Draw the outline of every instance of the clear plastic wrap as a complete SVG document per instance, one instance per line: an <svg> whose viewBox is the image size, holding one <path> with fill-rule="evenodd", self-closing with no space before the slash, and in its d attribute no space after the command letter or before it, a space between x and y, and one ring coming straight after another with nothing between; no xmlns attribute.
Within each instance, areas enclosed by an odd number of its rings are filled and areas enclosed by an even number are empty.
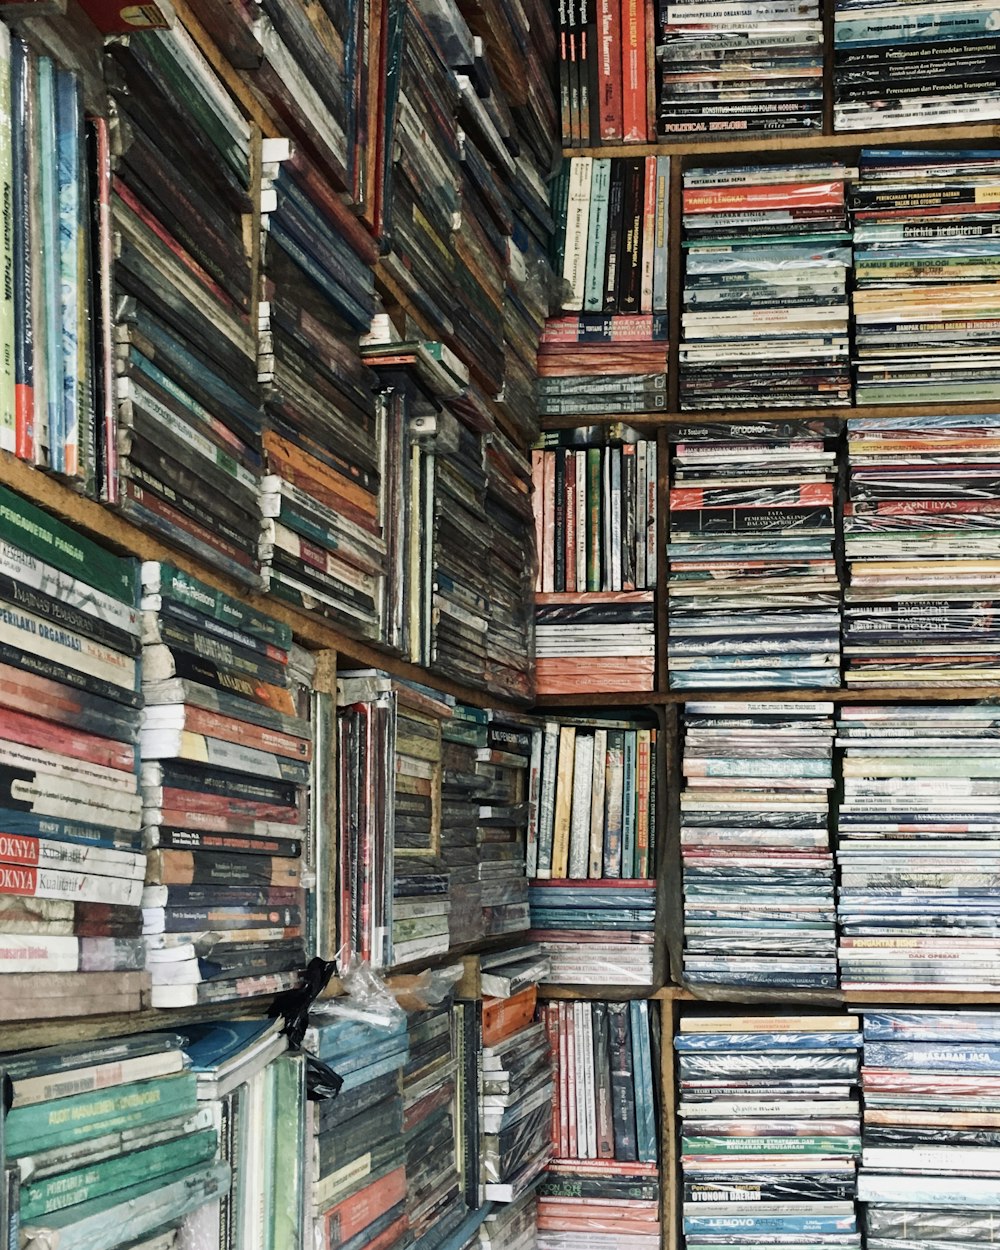
<svg viewBox="0 0 1000 1250"><path fill-rule="evenodd" d="M861 1032L778 1032L730 1033L709 1033L683 1032L678 1034L674 1042L674 1048L679 1053L691 1051L737 1051L744 1053L748 1051L799 1050L858 1050L862 1044Z"/></svg>
<svg viewBox="0 0 1000 1250"><path fill-rule="evenodd" d="M865 1212L864 1223L869 1239L880 1237L919 1241L922 1246L936 1240L951 1242L964 1241L990 1245L1000 1244L1000 1215L994 1211L944 1210L929 1211L908 1205L904 1207L885 1208L870 1208Z"/></svg>
<svg viewBox="0 0 1000 1250"><path fill-rule="evenodd" d="M756 1078L777 1079L788 1076L808 1075L817 1079L840 1077L853 1080L857 1080L859 1057L856 1052L839 1053L804 1051L791 1051L779 1053L765 1051L761 1052L718 1054L681 1053L678 1057L678 1069L681 1080L702 1082L707 1078L716 1078L720 1080Z"/></svg>

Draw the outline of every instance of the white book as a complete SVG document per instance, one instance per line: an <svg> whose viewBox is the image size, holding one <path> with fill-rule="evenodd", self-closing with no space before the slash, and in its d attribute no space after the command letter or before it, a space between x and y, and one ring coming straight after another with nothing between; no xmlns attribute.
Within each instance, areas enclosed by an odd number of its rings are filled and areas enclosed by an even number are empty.
<svg viewBox="0 0 1000 1250"><path fill-rule="evenodd" d="M577 879L587 878L590 844L592 792L595 743L594 735L587 733L578 733L575 737L572 801L569 852L569 877Z"/></svg>

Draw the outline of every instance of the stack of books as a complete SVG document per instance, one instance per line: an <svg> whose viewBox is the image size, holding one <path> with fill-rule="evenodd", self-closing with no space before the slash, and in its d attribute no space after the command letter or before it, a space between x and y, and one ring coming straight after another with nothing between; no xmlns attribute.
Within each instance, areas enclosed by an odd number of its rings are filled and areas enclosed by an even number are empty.
<svg viewBox="0 0 1000 1250"><path fill-rule="evenodd" d="M551 964L545 983L590 985L611 984L646 986L653 982L656 891L653 882L642 879L576 881L558 880L533 880L529 892L532 928L529 937L540 943Z"/></svg>
<svg viewBox="0 0 1000 1250"><path fill-rule="evenodd" d="M218 1159L219 1139L210 1110L197 1104L195 1075L185 1070L182 1036L157 1033L38 1049L2 1059L13 1099L4 1124L6 1158L20 1173L20 1191L14 1208L24 1244L44 1244L54 1238L65 1245L87 1246L99 1250L144 1243L147 1236L164 1227L175 1227L190 1211L225 1198L231 1186L230 1165Z"/></svg>
<svg viewBox="0 0 1000 1250"><path fill-rule="evenodd" d="M0 26L0 41L5 69L4 161L10 223L4 242L5 286L0 305L3 366L0 376L0 449L71 479L76 488L112 501L115 496L116 431L111 366L110 284L111 242L105 211L110 193L109 131L106 121L85 119L81 79Z"/></svg>
<svg viewBox="0 0 1000 1250"><path fill-rule="evenodd" d="M1000 396L995 373L999 350L995 290L1000 256L995 235L1000 177L1000 152L990 149L970 152L927 149L861 149L858 179L849 197L857 247L852 310L855 329L856 402L860 404L911 404L994 400ZM986 10L974 2L966 7L966 17L974 10L986 17Z"/></svg>
<svg viewBox="0 0 1000 1250"><path fill-rule="evenodd" d="M529 922L526 853L527 831L533 804L532 762L538 760L540 732L534 720L516 713L490 710L485 745L477 750L476 774L484 785L480 790L477 823L477 854L479 887L482 909L480 936L497 937L526 930Z"/></svg>
<svg viewBox="0 0 1000 1250"><path fill-rule="evenodd" d="M306 1226L308 1201L302 1181L305 1162L305 1056L287 1053L282 1020L241 1020L188 1026L183 1031L183 1051L197 1077L197 1093L202 1112L218 1134L220 1156L232 1169L232 1184L227 1195L187 1216L179 1233L180 1244L199 1244L199 1240L219 1238L222 1248L237 1240L277 1250L283 1245L298 1243Z"/></svg>
<svg viewBox="0 0 1000 1250"><path fill-rule="evenodd" d="M657 457L655 440L626 425L613 428L588 427L543 433L532 452L532 479L534 490L534 517L537 549L536 592L543 595L561 593L580 595L596 593L653 590L656 584ZM547 635L539 632L537 642L547 641Z"/></svg>
<svg viewBox="0 0 1000 1250"><path fill-rule="evenodd" d="M838 163L691 169L684 173L683 210L685 264L682 325L680 404L685 409L809 407L846 404L851 401L846 276L851 264L851 245L844 185L851 171Z"/></svg>
<svg viewBox="0 0 1000 1250"><path fill-rule="evenodd" d="M340 758L350 763L340 770L338 866L338 928L346 956L350 951L380 968L410 962L446 952L449 945L449 877L440 855L439 829L441 792L441 724L451 716L451 706L427 688L395 680L375 669L344 673L338 680L338 711Z"/></svg>
<svg viewBox="0 0 1000 1250"><path fill-rule="evenodd" d="M837 687L840 683L840 584L834 555L835 517L834 490L837 423L819 418L769 424L684 426L670 432L674 450L669 520L668 639L668 680L672 689L797 688Z"/></svg>
<svg viewBox="0 0 1000 1250"><path fill-rule="evenodd" d="M903 1241L915 1247L934 1246L946 1250L962 1245L977 1244L993 1234L1000 1200L996 1186L998 1126L1000 1114L1000 1016L995 1012L946 1010L864 1012L864 1062L861 1074L865 1108L863 1149L857 1189L869 1248L887 1250Z"/></svg>
<svg viewBox="0 0 1000 1250"><path fill-rule="evenodd" d="M305 787L309 784L312 740L307 708L312 657L292 645L290 628L172 566L150 562L142 565L143 691L145 699L140 740L143 835L148 854L142 904L154 1006L179 1007L278 992L296 983L305 961L303 937L306 913L302 852L307 833Z"/></svg>
<svg viewBox="0 0 1000 1250"><path fill-rule="evenodd" d="M376 168L384 158L383 108L377 106L379 86L369 67L381 64L383 32L376 7L367 0L349 11L311 6L288 6L277 0L262 0L255 8L253 27L256 45L244 61L251 70L245 81L321 169L323 181L338 193L346 192L364 220L377 223Z"/></svg>
<svg viewBox="0 0 1000 1250"><path fill-rule="evenodd" d="M563 146L573 146L641 142L652 139L648 102L651 71L647 61L654 39L651 9L640 0L595 0L591 3L564 1L558 5L559 61L559 97Z"/></svg>
<svg viewBox="0 0 1000 1250"><path fill-rule="evenodd" d="M534 616L532 600L533 541L534 537L530 470L522 454L498 428L486 437L484 450L486 477L485 512L488 524L488 566L490 571L487 608L489 641L483 659L486 689L508 699L530 699L534 693Z"/></svg>
<svg viewBox="0 0 1000 1250"><path fill-rule="evenodd" d="M902 990L940 986L972 992L1000 986L996 929L1000 913L995 887L1000 860L996 844L1000 771L996 742L1000 729L995 709L987 705L843 706L838 724L838 744L844 750L837 858L840 875L838 918L841 929L841 982L844 988Z"/></svg>
<svg viewBox="0 0 1000 1250"><path fill-rule="evenodd" d="M737 1237L739 1245L769 1247L782 1243L859 1250L862 1242L855 1215L856 1161L861 1145L859 1104L857 1096L861 1040L857 1016L748 1015L735 1017L682 1016L675 1044L680 1101L683 1228L687 1250L704 1250Z"/></svg>
<svg viewBox="0 0 1000 1250"><path fill-rule="evenodd" d="M553 1158L540 1187L538 1209L539 1245L547 1250L561 1250L579 1245L582 1234L591 1250L655 1250L660 1244L658 1154L658 1130L655 1092L658 1046L653 1040L659 1022L648 1001L547 1003L540 1008L555 1078L555 1094L551 1108Z"/></svg>
<svg viewBox="0 0 1000 1250"><path fill-rule="evenodd" d="M428 1246L437 1244L456 1230L468 1211L462 1186L461 1163L457 1153L459 1126L457 1122L457 1072L456 1040L453 1034L453 1004L449 998L437 1006L409 1015L407 1025L409 1053L403 1073L403 1114L402 1129L406 1155L407 1194L406 1205L410 1236L418 1247L425 1236Z"/></svg>
<svg viewBox="0 0 1000 1250"><path fill-rule="evenodd" d="M552 1068L544 1032L534 1020L538 986L533 984L506 998L483 997L481 1004L482 1083L480 1098L480 1155L483 1199L495 1202L514 1202L534 1188L551 1152L550 1127L553 1090Z"/></svg>
<svg viewBox="0 0 1000 1250"><path fill-rule="evenodd" d="M662 406L667 371L668 327L666 314L658 310L650 314L614 315L588 312L546 320L539 344L537 368L539 378L549 379L542 388L541 406L547 414L554 408L569 415L597 412L639 414ZM572 402L562 403L565 391L572 395Z"/></svg>
<svg viewBox="0 0 1000 1250"><path fill-rule="evenodd" d="M133 1011L149 1003L140 911L145 865L140 829L142 820L137 771L141 697L137 563L117 557L7 489L0 487L3 533L0 579L0 706L2 713L0 756L5 772L0 794L3 835L0 839L0 957L8 1019L23 1019Z"/></svg>
<svg viewBox="0 0 1000 1250"><path fill-rule="evenodd" d="M121 450L119 503L128 517L250 586L260 586L257 566L259 447L261 420L254 368L256 349L251 266L242 228L251 212L251 126L229 98L221 79L180 24L172 30L145 31L108 47L112 95L123 123L124 149L116 159L110 202L115 233L116 388Z"/></svg>
<svg viewBox="0 0 1000 1250"><path fill-rule="evenodd" d="M344 207L311 163L286 139L268 139L264 145L260 197L262 232L262 298L258 307L257 377L262 386L267 426L263 443L266 474L260 484L260 509L264 519L258 548L261 568L269 593L326 616L360 636L387 642L385 619L390 448L399 437L374 396L375 377L358 354L358 335L368 330L376 309L371 268L373 246L343 226Z"/></svg>
<svg viewBox="0 0 1000 1250"><path fill-rule="evenodd" d="M943 5L934 0L918 0L917 4L873 3L868 0L836 0L834 20L834 128L841 131L985 121L1000 116L1000 87L995 60L998 43L990 11L981 0L964 0Z"/></svg>
<svg viewBox="0 0 1000 1250"><path fill-rule="evenodd" d="M718 5L708 0L661 0L659 7L661 37L657 55L660 67L659 132L662 136L760 134L783 132L817 132L822 128L824 31L818 0L770 0L733 6Z"/></svg>
<svg viewBox="0 0 1000 1250"><path fill-rule="evenodd" d="M357 1019L331 1002L311 1017L303 1045L344 1080L336 1096L308 1103L311 1198L315 1244L320 1250L335 1250L355 1239L359 1247L375 1242L389 1250L410 1244L407 1211L407 1156L403 1130L402 1072L410 1057L406 1016L401 1010L379 1025Z"/></svg>
<svg viewBox="0 0 1000 1250"><path fill-rule="evenodd" d="M1000 488L990 462L1000 444L1000 416L929 415L848 421L849 499L844 510L844 541L849 573L844 619L845 682L850 685L988 685L1000 675L997 653L1000 635L995 623L995 587L1000 581Z"/></svg>
<svg viewBox="0 0 1000 1250"><path fill-rule="evenodd" d="M833 782L833 704L794 703L688 703L684 711L683 790L680 797L685 931L684 972L692 983L774 988L837 988L833 853L829 850L828 811Z"/></svg>
<svg viewBox="0 0 1000 1250"><path fill-rule="evenodd" d="M489 711L459 704L454 707L452 717L442 723L440 842L440 856L447 869L451 888L449 923L450 942L453 947L474 944L481 934L483 921L482 888L479 878L478 839L479 799L489 785L488 779L477 770L478 752L487 749Z"/></svg>
<svg viewBox="0 0 1000 1250"><path fill-rule="evenodd" d="M479 1230L477 1240L472 1242L472 1247L480 1247L484 1250L538 1250L537 1231L537 1201L534 1189L528 1189L517 1201L507 1204L494 1205L489 1212Z"/></svg>

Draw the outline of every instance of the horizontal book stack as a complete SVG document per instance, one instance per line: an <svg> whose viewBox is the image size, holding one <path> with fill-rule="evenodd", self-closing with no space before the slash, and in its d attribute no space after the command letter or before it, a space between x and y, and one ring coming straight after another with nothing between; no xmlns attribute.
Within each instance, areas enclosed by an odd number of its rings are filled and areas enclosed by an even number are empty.
<svg viewBox="0 0 1000 1250"><path fill-rule="evenodd" d="M560 1250L585 1244L591 1250L657 1250L660 1244L657 1105L655 1094L658 1046L656 1009L646 1001L545 1003L538 1010L549 1046L556 1081L550 1123L554 1154L538 1191L539 1250Z"/></svg>
<svg viewBox="0 0 1000 1250"><path fill-rule="evenodd" d="M326 5L288 5L276 0L261 0L255 6L253 30L258 46L248 59L247 82L321 171L323 182L338 192L347 191L366 223L377 220L376 169L383 160L382 109L377 107L377 84L371 81L369 66L379 64L383 32L375 6L366 1L347 11Z"/></svg>
<svg viewBox="0 0 1000 1250"><path fill-rule="evenodd" d="M257 376L262 388L267 427L263 439L265 474L260 485L260 510L263 516L259 548L261 570L269 592L293 604L323 614L358 636L386 641L387 515L390 444L395 437L374 394L375 376L358 354L359 334L367 331L376 310L371 269L373 245L344 224L345 208L304 153L286 139L268 139L263 148L263 173L260 186L262 298L258 306Z"/></svg>
<svg viewBox="0 0 1000 1250"><path fill-rule="evenodd" d="M861 1037L856 1016L749 1015L736 1017L682 1016L675 1043L680 1103L683 1231L687 1250L703 1250L738 1239L742 1246L801 1246L861 1250L855 1209L856 1161L862 1144L858 1095Z"/></svg>
<svg viewBox="0 0 1000 1250"><path fill-rule="evenodd" d="M999 730L995 710L986 704L843 706L838 723L838 745L843 748L843 798L839 810L838 863L841 984L850 989L908 989L942 986L974 992L999 985L996 930L998 911L995 886L1000 865L996 845L1000 772L995 744Z"/></svg>
<svg viewBox="0 0 1000 1250"><path fill-rule="evenodd" d="M656 583L657 444L630 427L621 426L612 431L591 427L544 433L532 453L532 479L534 487L534 517L539 559L536 580L537 594L583 594L653 590ZM547 634L540 634L537 643L545 643Z"/></svg>
<svg viewBox="0 0 1000 1250"><path fill-rule="evenodd" d="M645 142L652 139L647 96L650 88L648 59L653 42L653 7L642 0L561 0L557 7L559 42L558 82L563 146L595 146L601 143Z"/></svg>
<svg viewBox="0 0 1000 1250"><path fill-rule="evenodd" d="M843 519L849 574L844 616L845 681L849 685L978 685L991 683L999 673L993 590L1000 577L1000 531L995 527L1000 491L990 461L1000 443L1000 417L927 414L919 417L851 420L848 424L849 496Z"/></svg>
<svg viewBox="0 0 1000 1250"><path fill-rule="evenodd" d="M511 442L496 428L486 437L484 449L486 476L485 512L488 519L488 566L490 570L487 607L489 644L483 657L485 685L489 691L506 698L527 699L534 694L534 616L532 600L533 543L534 537L530 466Z"/></svg>
<svg viewBox="0 0 1000 1250"><path fill-rule="evenodd" d="M485 1219L472 1246L488 1250L537 1250L537 1201L534 1189L528 1189L517 1201L507 1204L494 1205Z"/></svg>
<svg viewBox="0 0 1000 1250"><path fill-rule="evenodd" d="M756 0L734 5L717 4L712 0L661 0L659 7L660 28L659 65L659 132L663 137L683 136L817 132L822 128L824 31L818 0Z"/></svg>
<svg viewBox="0 0 1000 1250"><path fill-rule="evenodd" d="M1000 181L1000 152L921 149L861 149L858 179L850 193L851 216L858 248L852 304L857 404L942 403L1000 398L994 372L1000 348L994 295L1000 255L996 231L996 188ZM981 10L974 2L967 11Z"/></svg>
<svg viewBox="0 0 1000 1250"><path fill-rule="evenodd" d="M258 587L257 549L261 422L254 366L256 351L251 267L242 226L251 211L250 125L234 105L216 73L181 25L170 31L143 31L127 43L109 44L107 72L122 123L123 151L116 159L110 198L117 245L114 269L116 332L115 364L121 460L120 504L127 516L246 584Z"/></svg>
<svg viewBox="0 0 1000 1250"><path fill-rule="evenodd" d="M454 1008L449 998L437 1006L409 1015L407 1023L409 1054L403 1073L403 1113L402 1130L406 1155L407 1193L406 1206L410 1235L415 1245L437 1246L456 1230L468 1212L462 1185L461 1162L458 1156L457 1085L459 1079L453 1024Z"/></svg>
<svg viewBox="0 0 1000 1250"><path fill-rule="evenodd" d="M643 985L652 983L655 843L655 749L657 730L633 721L576 721L546 722L541 753L538 816L529 829L529 866L532 932L552 960L549 983L622 983Z"/></svg>
<svg viewBox="0 0 1000 1250"><path fill-rule="evenodd" d="M544 411L580 415L591 413L641 413L662 407L667 365L668 329L666 314L658 312L618 316L587 312L548 319L541 333L537 365L541 391L540 405Z"/></svg>
<svg viewBox="0 0 1000 1250"><path fill-rule="evenodd" d="M155 1007L182 1007L278 992L296 984L305 960L306 895L303 887L302 848L307 833L305 788L309 781L313 742L307 713L312 657L292 645L290 628L169 565L149 562L142 565L143 692L145 699L140 740L143 836L147 851L143 917Z"/></svg>
<svg viewBox="0 0 1000 1250"><path fill-rule="evenodd" d="M106 207L109 188L108 128L104 122L85 120L80 78L45 55L38 55L5 27L0 27L0 57L4 122L0 151L0 168L7 191L10 222L2 250L7 281L0 307L0 335L5 350L0 382L0 448L65 476L87 493L106 497L112 487L115 434L111 400L109 320L110 244L108 229L98 226L98 203Z"/></svg>
<svg viewBox="0 0 1000 1250"><path fill-rule="evenodd" d="M0 957L9 1020L134 1011L149 1003L140 911L145 866L139 787L140 632L137 563L115 556L5 488L0 488L3 540L0 544L0 706L3 710L0 750L4 773L0 794Z"/></svg>
<svg viewBox="0 0 1000 1250"><path fill-rule="evenodd" d="M480 1098L480 1136L481 1196L488 1202L513 1202L534 1190L551 1152L550 1123L553 1092L552 1068L544 1029L534 1021L538 986L532 985L506 998L484 997L481 1002L482 1079Z"/></svg>
<svg viewBox="0 0 1000 1250"><path fill-rule="evenodd" d="M668 678L671 689L808 688L840 685L840 584L833 549L836 522L834 496L837 423L819 418L769 424L684 426L671 433L673 454L668 547Z"/></svg>
<svg viewBox="0 0 1000 1250"><path fill-rule="evenodd" d="M483 917L482 888L479 878L478 839L479 799L488 786L488 779L477 770L478 751L488 749L488 711L457 703L451 717L441 723L442 749L440 841L440 856L447 869L451 888L449 927L451 946L463 946L476 942L480 936Z"/></svg>
<svg viewBox="0 0 1000 1250"><path fill-rule="evenodd" d="M864 1012L864 1060L861 1083L865 1103L863 1149L857 1189L870 1250L891 1250L903 1241L915 1247L934 1246L943 1250L984 1241L997 1220L997 1128L1000 1118L1000 1016L991 1011L885 1011Z"/></svg>
<svg viewBox="0 0 1000 1250"><path fill-rule="evenodd" d="M386 118L389 165L386 178L384 231L392 250L382 259L386 270L427 318L451 334L457 327L453 305L459 264L452 241L461 209L460 132L457 115L461 95L455 75L443 59L442 49L424 4L408 4L394 20L395 31L390 31L390 46L385 95L392 113Z"/></svg>
<svg viewBox="0 0 1000 1250"><path fill-rule="evenodd" d="M684 972L691 983L780 989L837 987L837 976L833 857L829 844L829 803L833 784L833 706L827 702L789 703L688 703L684 710L683 789L680 797L685 929Z"/></svg>
<svg viewBox="0 0 1000 1250"><path fill-rule="evenodd" d="M102 1250L138 1245L159 1229L176 1227L189 1212L224 1199L230 1190L230 1165L219 1160L219 1138L210 1109L197 1103L195 1074L184 1070L183 1037L162 1033L45 1048L3 1058L3 1066L14 1096L4 1125L6 1158L16 1166L21 1186L14 1205L24 1245L44 1245L54 1237L62 1244Z"/></svg>
<svg viewBox="0 0 1000 1250"><path fill-rule="evenodd" d="M682 201L685 261L682 325L680 401L684 409L809 407L847 404L851 402L846 276L851 263L851 243L844 184L852 172L838 162L685 170Z"/></svg>
<svg viewBox="0 0 1000 1250"><path fill-rule="evenodd" d="M915 5L892 3L871 4L869 0L837 0L834 16L834 127L842 131L983 121L1000 116L1000 86L996 66L998 44L988 8L978 0L964 0L943 4L933 0L919 0Z"/></svg>
<svg viewBox="0 0 1000 1250"><path fill-rule="evenodd" d="M406 1145L403 1135L402 1073L409 1056L406 1015L400 1010L380 1025L356 1019L330 1003L311 1015L303 1046L343 1079L338 1095L307 1104L312 1136L308 1143L314 1239L309 1242L321 1250L335 1250L354 1241L357 1246L378 1245L390 1250L411 1244L408 1231Z"/></svg>
<svg viewBox="0 0 1000 1250"><path fill-rule="evenodd" d="M532 718L514 713L490 710L485 745L477 750L476 774L483 786L478 790L477 849L479 888L482 909L479 936L494 937L521 932L528 928L529 919L526 859L527 832L534 802L540 731Z"/></svg>

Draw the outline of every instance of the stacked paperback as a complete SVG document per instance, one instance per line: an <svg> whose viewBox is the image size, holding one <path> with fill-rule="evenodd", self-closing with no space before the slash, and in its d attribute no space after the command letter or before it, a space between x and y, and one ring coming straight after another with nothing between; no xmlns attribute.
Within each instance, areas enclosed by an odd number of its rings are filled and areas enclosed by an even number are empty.
<svg viewBox="0 0 1000 1250"><path fill-rule="evenodd" d="M849 195L855 242L855 288L852 298L855 338L856 403L863 404L913 404L993 400L1000 397L995 368L999 353L996 280L1000 258L996 239L1000 158L998 150L862 149L859 160L859 179ZM959 7L979 10L975 3Z"/></svg>
<svg viewBox="0 0 1000 1250"><path fill-rule="evenodd" d="M951 1248L982 1243L994 1234L998 1203L996 1179L998 1131L1000 1124L1000 1017L993 1011L891 1011L864 1012L864 1062L861 1075L865 1107L862 1160L858 1178L858 1198L862 1205L867 1244L872 1250L893 1250L898 1246Z"/></svg>
<svg viewBox="0 0 1000 1250"><path fill-rule="evenodd" d="M856 1159L860 1151L860 1110L857 1093L861 1039L856 1016L749 1015L740 1017L682 1016L675 1044L680 1103L683 1228L687 1250L701 1250L734 1243L747 1247L801 1246L859 1250L862 1243L855 1216Z"/></svg>
<svg viewBox="0 0 1000 1250"><path fill-rule="evenodd" d="M135 1011L149 1003L140 910L145 866L141 835L142 801L139 791L140 647L137 564L115 556L6 489L0 488L3 535L0 553L0 702L2 713L0 809L0 959L8 1020Z"/></svg>
<svg viewBox="0 0 1000 1250"><path fill-rule="evenodd" d="M660 69L659 133L663 136L757 134L821 130L823 111L823 27L818 0L755 0L728 6L708 0L661 0L659 7L662 42L657 52Z"/></svg>
<svg viewBox="0 0 1000 1250"><path fill-rule="evenodd" d="M828 811L833 782L833 704L802 701L798 703L688 703L684 710L683 789L680 797L684 903L684 974L691 983L777 989L837 988L833 853L829 850Z"/></svg>
<svg viewBox="0 0 1000 1250"><path fill-rule="evenodd" d="M919 0L911 5L894 0L836 0L834 24L834 128L841 131L985 121L1000 116L1000 83L995 62L998 46L992 12L983 0Z"/></svg>
<svg viewBox="0 0 1000 1250"><path fill-rule="evenodd" d="M369 253L342 224L343 206L302 152L287 140L269 138L264 145L260 200L261 212L262 298L258 305L257 379L263 389L266 423L263 444L266 473L260 484L260 566L268 591L291 604L323 614L360 636L386 641L386 620L388 453L395 436L374 392L374 376L358 355L358 334L367 331L376 308Z"/></svg>
<svg viewBox="0 0 1000 1250"><path fill-rule="evenodd" d="M64 1244L103 1250L146 1244L147 1237L165 1226L175 1226L190 1213L229 1196L231 1167L219 1158L220 1140L210 1108L198 1103L196 1076L186 1068L182 1037L164 1032L51 1047L2 1058L13 1101L4 1124L6 1158L21 1176L14 1220L25 1245Z"/></svg>
<svg viewBox="0 0 1000 1250"><path fill-rule="evenodd" d="M843 706L838 724L838 744L843 750L843 797L839 812L838 860L841 985L847 990L905 990L940 987L971 992L999 987L997 926L1000 921L1000 901L997 897L1000 765L996 744L1000 729L996 709L986 704Z"/></svg>
<svg viewBox="0 0 1000 1250"><path fill-rule="evenodd" d="M452 717L441 724L441 761L440 854L448 873L451 888L449 926L451 945L456 947L474 944L482 932L483 916L482 887L479 877L478 836L479 802L490 782L478 767L478 751L487 749L489 712L458 703L454 708Z"/></svg>
<svg viewBox="0 0 1000 1250"><path fill-rule="evenodd" d="M680 362L680 402L683 409L811 407L847 404L851 399L846 278L852 259L845 186L851 171L838 162L826 164L689 169L683 178L683 215L685 264Z"/></svg>
<svg viewBox="0 0 1000 1250"><path fill-rule="evenodd" d="M657 1250L660 1244L657 1107L654 1091L658 1040L653 1041L658 1020L648 1001L545 1003L540 1010L555 1077L555 1093L551 1108L551 1131L554 1154L538 1192L539 1250L572 1250L585 1237L589 1250Z"/></svg>
<svg viewBox="0 0 1000 1250"><path fill-rule="evenodd" d="M1000 675L994 589L1000 579L1000 491L992 461L1000 444L1000 416L928 414L922 416L857 419L848 421L849 498L844 510L844 541L849 571L844 618L845 681L848 685L905 686L989 685Z"/></svg>
<svg viewBox="0 0 1000 1250"><path fill-rule="evenodd" d="M307 1115L310 1129L308 1144L311 1207L314 1224L314 1244L318 1250L334 1250L352 1242L360 1247L376 1243L388 1250L409 1244L407 1204L407 1153L403 1130L402 1073L409 1060L407 1021L402 1011L377 1025L329 1005L324 1013L312 1015L303 1046L343 1079L337 1096L309 1102Z"/></svg>
<svg viewBox="0 0 1000 1250"><path fill-rule="evenodd" d="M115 350L113 383L118 404L119 504L129 518L247 585L259 587L257 542L261 417L254 365L256 354L252 271L242 226L251 212L251 127L228 96L215 71L180 23L171 30L143 31L127 43L109 43L107 72L124 139L109 197L116 242L114 270Z"/></svg>
<svg viewBox="0 0 1000 1250"><path fill-rule="evenodd" d="M666 381L668 341L668 325L665 313L657 311L651 314L605 315L598 313L568 314L546 320L539 345L537 369L543 393L540 406L548 413L555 409L572 416L592 412L639 414L660 405ZM571 392L568 403L562 404L563 392Z"/></svg>
<svg viewBox="0 0 1000 1250"><path fill-rule="evenodd" d="M835 535L835 453L830 447L839 430L837 422L817 418L733 427L721 424L683 426L671 432L674 454L669 516L668 641L668 678L671 689L808 688L840 685L840 584L832 546Z"/></svg>
<svg viewBox="0 0 1000 1250"><path fill-rule="evenodd" d="M154 1007L180 1007L279 992L296 984L305 960L306 897L303 876L303 844L307 837L307 799L313 745L307 706L313 660L292 644L290 628L169 565L149 562L142 565L143 716L140 740L143 837L147 849L146 886L141 897Z"/></svg>
<svg viewBox="0 0 1000 1250"><path fill-rule="evenodd" d="M534 1021L538 985L533 983L507 997L483 997L481 1004L482 1060L479 1115L480 1135L481 1196L488 1202L514 1202L533 1190L551 1152L550 1129L553 1080L548 1044L542 1026ZM492 967L492 975L498 975L498 967Z"/></svg>

